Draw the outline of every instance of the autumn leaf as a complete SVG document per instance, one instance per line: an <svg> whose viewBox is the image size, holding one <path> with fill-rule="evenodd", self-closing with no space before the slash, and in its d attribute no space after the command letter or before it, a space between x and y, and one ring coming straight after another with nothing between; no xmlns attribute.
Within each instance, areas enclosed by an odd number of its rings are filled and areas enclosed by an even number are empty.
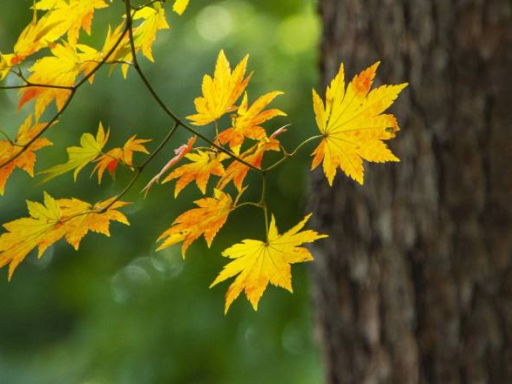
<svg viewBox="0 0 512 384"><path fill-rule="evenodd" d="M133 154L136 152L147 154L150 152L145 148L144 144L152 141L148 139L136 139L136 135L134 135L125 143L122 149L123 151L123 155L122 159L125 164L131 167L133 166Z"/></svg>
<svg viewBox="0 0 512 384"><path fill-rule="evenodd" d="M229 288L226 295L225 312L227 312L235 299L244 291L253 308L257 311L259 301L267 287L269 283L293 292L292 287L291 264L312 261L313 257L309 250L300 245L313 242L316 240L327 237L312 230L300 231L312 215L308 215L301 222L284 234L279 235L273 215L269 228L267 241L251 240L245 240L225 250L222 255L234 260L227 264L209 288L232 277L237 276Z"/></svg>
<svg viewBox="0 0 512 384"><path fill-rule="evenodd" d="M4 80L9 73L10 73L12 66L12 60L14 56L13 54L1 54L0 52L0 81Z"/></svg>
<svg viewBox="0 0 512 384"><path fill-rule="evenodd" d="M95 138L92 134L88 133L83 134L80 140L81 147L71 147L67 149L69 158L67 162L53 167L39 173L47 175L41 182L44 183L58 176L68 172L74 170L74 181L76 181L78 175L83 168L100 156L109 136L109 131L105 132L101 122L100 122L98 131Z"/></svg>
<svg viewBox="0 0 512 384"><path fill-rule="evenodd" d="M142 54L148 59L154 63L154 59L152 53L152 45L156 38L156 33L160 30L165 29L169 29L169 26L166 20L165 14L165 10L159 2L155 2L154 7L146 7L134 13L133 20L143 20L142 24L136 27L134 34L134 44L137 50L142 48Z"/></svg>
<svg viewBox="0 0 512 384"><path fill-rule="evenodd" d="M68 43L54 45L52 52L53 56L45 57L37 61L30 69L31 74L28 79L28 83L60 87L72 87L80 74L85 70L90 71L91 60L97 60L97 52L92 49L84 53L78 51ZM51 102L55 100L58 109L61 111L71 94L71 90L64 88L40 87L29 87L21 90L21 98L18 107L18 109L34 98L35 100L35 116L37 120L40 117Z"/></svg>
<svg viewBox="0 0 512 384"><path fill-rule="evenodd" d="M90 34L93 17L96 9L106 8L109 4L103 0L40 0L35 3L34 7L38 10L44 10L49 12L45 16L48 20L45 22L51 25L56 25L52 32L54 36L61 36L67 33L68 41L71 45L76 45L79 36L79 32L82 28L86 33Z"/></svg>
<svg viewBox="0 0 512 384"><path fill-rule="evenodd" d="M47 138L38 138L22 153L23 148L47 126L47 123L37 123L32 126L32 117L30 114L20 127L15 139L13 142L6 140L0 140L0 164L9 162L0 168L0 194L3 195L7 181L15 168L19 168L25 170L32 178L34 175L34 168L36 161L36 151L52 144ZM14 156L18 156L14 160L10 161Z"/></svg>
<svg viewBox="0 0 512 384"><path fill-rule="evenodd" d="M146 197L150 189L155 183L159 183L164 174L171 168L184 158L192 149L196 141L197 137L193 136L188 140L187 144L184 144L178 148L174 150L175 156L169 160L167 164L163 167L157 175L153 177L150 181L144 188L141 192L144 192L144 196Z"/></svg>
<svg viewBox="0 0 512 384"><path fill-rule="evenodd" d="M0 65L0 81L4 78L13 66L20 65L27 57L32 55L44 48L50 47L67 32L68 36L68 42L72 47L76 46L80 29L84 29L88 33L90 33L91 24L95 10L109 6L104 0L91 0L87 1L77 0L43 0L35 2L34 7L36 11L47 11L39 20L35 11L33 18L27 27L23 30L15 44L12 54L3 55Z"/></svg>
<svg viewBox="0 0 512 384"><path fill-rule="evenodd" d="M194 202L199 208L192 209L184 213L178 217L170 228L161 235L157 241L164 240L157 250L161 250L175 244L182 242L182 255L185 259L186 252L190 245L203 235L209 248L213 240L217 233L223 226L227 220L228 216L234 208L236 204L233 200L230 195L218 190L214 190L214 197L203 198Z"/></svg>
<svg viewBox="0 0 512 384"><path fill-rule="evenodd" d="M5 67L12 67L21 64L27 57L36 53L42 49L47 47L62 35L56 30L60 23L60 22L49 19L48 15L47 15L38 20L35 16L30 23L22 32L15 43L13 53L5 56Z"/></svg>
<svg viewBox="0 0 512 384"><path fill-rule="evenodd" d="M123 156L123 152L121 148L114 148L101 155L93 161L97 163L96 164L92 172L92 176L97 172L98 184L101 184L102 179L105 171L108 170L112 178L115 179L115 175L117 167Z"/></svg>
<svg viewBox="0 0 512 384"><path fill-rule="evenodd" d="M376 63L353 78L345 90L345 84L343 63L338 74L327 89L325 106L319 95L313 90L314 111L319 129L323 136L322 142L313 153L314 157L312 166L314 170L323 160L323 170L331 186L338 167L351 178L362 184L364 175L363 160L380 163L399 160L389 149L383 141L393 138L399 129L396 119L392 114L381 114L391 106L400 93L408 84L403 84L392 86L385 85L370 91L379 63Z"/></svg>
<svg viewBox="0 0 512 384"><path fill-rule="evenodd" d="M226 113L234 111L236 102L242 94L249 83L252 73L248 77L244 79L248 59L248 55L232 70L223 50L221 50L219 54L213 78L208 75L203 76L202 88L203 96L195 99L195 103L197 114L186 117L195 125L202 126L217 120Z"/></svg>
<svg viewBox="0 0 512 384"><path fill-rule="evenodd" d="M100 184L105 170L108 170L112 177L115 178L115 174L117 167L120 162L131 168L133 165L133 153L138 152L147 154L149 153L145 147L144 144L152 140L140 139L136 139L136 136L132 136L124 145L122 148L114 148L99 156L95 161L97 163L93 170L93 174L97 172L98 177L98 181Z"/></svg>
<svg viewBox="0 0 512 384"><path fill-rule="evenodd" d="M221 132L218 138L220 144L229 143L230 148L238 155L240 148L243 143L245 138L249 138L255 140L260 140L266 137L265 129L260 125L277 116L286 116L285 113L278 109L270 109L264 111L265 107L273 101L278 95L282 95L284 92L275 91L260 97L249 107L247 93L245 93L243 100L236 113L232 115L232 127Z"/></svg>
<svg viewBox="0 0 512 384"><path fill-rule="evenodd" d="M187 185L194 181L202 193L205 194L207 185L211 175L223 176L224 172L224 168L221 162L226 159L227 155L210 151L197 150L197 153L190 153L185 156L191 162L176 169L163 180L162 183L168 182L172 180L177 179L175 190L175 198L179 195L180 191L184 189Z"/></svg>
<svg viewBox="0 0 512 384"><path fill-rule="evenodd" d="M255 167L261 170L261 166L264 154L268 151L280 151L280 144L276 137L281 133L287 130L280 129L268 138L264 137L261 141L250 148L241 155L241 159ZM223 190L232 180L238 191L242 191L243 182L250 169L248 166L236 160L234 160L228 167L217 184L216 188Z"/></svg>
<svg viewBox="0 0 512 384"><path fill-rule="evenodd" d="M189 0L176 0L173 5L173 11L180 15L182 15L185 11L189 3Z"/></svg>
<svg viewBox="0 0 512 384"><path fill-rule="evenodd" d="M109 226L111 221L116 221L128 225L130 225L125 215L117 210L130 204L129 203L116 200L116 196L112 198L92 205L74 198L70 199L59 199L57 201L62 212L62 219L65 230L65 240L77 250L82 239L89 231L102 234L106 236L110 236ZM107 211L103 212L107 207Z"/></svg>
<svg viewBox="0 0 512 384"><path fill-rule="evenodd" d="M9 281L17 267L33 249L38 248L38 259L42 256L48 247L63 238L77 250L83 237L90 231L110 236L109 227L111 221L117 221L129 225L127 217L117 210L129 204L112 199L92 205L77 199L64 199L56 200L49 195L44 193L44 204L27 201L29 217L19 219L3 225L6 230L0 237L0 268L9 264Z"/></svg>

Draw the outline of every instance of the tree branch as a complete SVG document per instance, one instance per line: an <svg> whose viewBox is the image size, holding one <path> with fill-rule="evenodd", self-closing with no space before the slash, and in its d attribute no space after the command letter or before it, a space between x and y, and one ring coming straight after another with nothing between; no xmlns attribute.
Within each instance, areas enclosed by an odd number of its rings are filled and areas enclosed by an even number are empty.
<svg viewBox="0 0 512 384"><path fill-rule="evenodd" d="M165 113L180 126L197 136L219 151L224 153L233 159L247 166L254 171L261 172L261 169L256 167L242 159L230 151L217 144L193 128L188 125L173 112L169 108L158 94L149 81L142 70L137 60L133 32L133 19L130 11L131 9L130 0L126 0L126 17L132 55L133 65L136 71L149 92Z"/></svg>

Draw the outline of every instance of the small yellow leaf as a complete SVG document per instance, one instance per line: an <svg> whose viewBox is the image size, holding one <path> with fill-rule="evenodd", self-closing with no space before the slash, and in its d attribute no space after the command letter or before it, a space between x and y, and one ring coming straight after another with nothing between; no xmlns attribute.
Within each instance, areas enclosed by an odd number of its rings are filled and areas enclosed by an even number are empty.
<svg viewBox="0 0 512 384"><path fill-rule="evenodd" d="M91 60L95 61L98 57L98 53L94 50L87 50L86 53L77 51L76 48L67 43L55 45L52 50L53 56L45 57L37 61L30 69L31 74L27 80L33 84L41 84L62 87L70 87L74 86L75 81L79 75L83 72L87 73L91 71ZM29 87L21 90L21 97L18 108L35 98L35 118L38 120L51 102L55 100L58 109L61 110L66 103L71 94L71 90L64 88L40 87Z"/></svg>
<svg viewBox="0 0 512 384"><path fill-rule="evenodd" d="M182 15L185 11L189 3L189 0L176 0L174 3L173 7L173 11L180 15Z"/></svg>
<svg viewBox="0 0 512 384"><path fill-rule="evenodd" d="M102 154L103 148L108 140L109 135L109 131L105 132L101 122L100 122L98 131L96 137L88 133L83 134L80 140L81 147L71 147L67 149L69 158L68 162L53 167L47 170L40 172L40 174L46 174L42 181L44 183L58 176L68 172L74 170L74 180L76 181L78 175L82 169Z"/></svg>
<svg viewBox="0 0 512 384"><path fill-rule="evenodd" d="M213 78L208 75L203 76L202 88L203 96L195 99L195 103L197 114L186 117L195 125L202 126L217 120L227 112L232 112L235 108L235 104L246 88L251 78L252 74L244 79L248 59L248 55L231 71L230 64L227 59L222 49L219 54Z"/></svg>
<svg viewBox="0 0 512 384"><path fill-rule="evenodd" d="M156 33L160 30L169 28L165 15L165 11L159 2L154 4L154 8L146 7L135 13L134 20L142 19L144 21L134 30L134 42L137 51L140 47L144 56L153 62L154 60L152 53L152 45L156 38Z"/></svg>

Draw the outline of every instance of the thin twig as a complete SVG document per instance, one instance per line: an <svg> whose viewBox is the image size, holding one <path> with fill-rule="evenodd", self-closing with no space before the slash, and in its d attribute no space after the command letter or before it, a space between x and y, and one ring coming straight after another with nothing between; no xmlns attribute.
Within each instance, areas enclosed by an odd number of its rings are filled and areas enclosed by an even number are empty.
<svg viewBox="0 0 512 384"><path fill-rule="evenodd" d="M163 149L170 140L177 130L179 126L179 124L175 122L173 126L165 137L158 146L140 166L133 167L136 169L135 174L125 188L105 207L100 212L105 212L114 204L130 191L130 190L141 175L144 169Z"/></svg>
<svg viewBox="0 0 512 384"><path fill-rule="evenodd" d="M158 3L163 3L166 1L164 0L153 0L145 4L138 6L131 6L131 9L135 11L136 12L141 10L154 4L160 2Z"/></svg>
<svg viewBox="0 0 512 384"><path fill-rule="evenodd" d="M289 153L283 148L285 147L281 147L283 151L283 157L277 161L263 170L267 172L272 170L288 159L295 156L302 147L311 142L318 139L324 137L320 135L316 135L318 136L314 136L307 139L303 142L298 145L293 152Z"/></svg>

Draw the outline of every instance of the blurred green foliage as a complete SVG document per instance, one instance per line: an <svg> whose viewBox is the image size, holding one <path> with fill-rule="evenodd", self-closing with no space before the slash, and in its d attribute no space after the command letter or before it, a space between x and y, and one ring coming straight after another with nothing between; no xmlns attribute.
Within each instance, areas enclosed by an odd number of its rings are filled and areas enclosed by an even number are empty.
<svg viewBox="0 0 512 384"><path fill-rule="evenodd" d="M228 283L209 290L209 285L226 262L219 254L226 247L245 238L262 238L264 230L261 212L249 208L235 212L209 251L202 240L193 245L185 261L181 259L179 246L155 253L155 238L200 196L195 187L189 187L175 201L171 184L154 187L146 201L137 193L188 136L183 133L155 160L126 199L135 203L126 210L132 226L112 225L112 238L92 234L85 238L78 253L61 241L39 260L33 254L19 267L11 283L7 283L7 270L0 271L5 280L0 283L0 384L85 384L198 383L247 384L280 383L309 384L322 382L318 351L314 348L306 266L293 267L294 295L274 288L267 289L256 314L244 297L236 302L226 317L223 313L224 296ZM179 116L193 113L193 99L200 94L202 74L212 72L218 51L223 47L233 65L249 52L249 69L256 71L248 91L251 99L274 89L286 92L274 104L290 115L267 125L271 132L287 122L293 124L283 141L290 149L315 132L310 96L311 88L316 85L316 49L319 29L314 0L229 0L225 1L193 0L184 17L169 14L171 30L160 33L155 48L155 65L143 60L144 68L157 88ZM167 132L170 122L150 97L133 71L125 82L117 70L110 78L103 69L93 85L84 86L57 125L47 135L57 145L39 152L38 170L67 160L65 147L77 143L82 132L96 132L99 120L111 128L110 147L124 142L133 134L154 140L151 149ZM17 170L0 202L1 223L26 215L25 199L41 202L43 189L58 198L74 196L92 202L112 196L119 192L131 177L130 171L120 169L116 180L105 179L100 187L84 171L75 185L69 173L42 186ZM269 180L269 203L281 230L285 230L303 217L303 199L307 191L307 156L305 152L298 160L284 164ZM0 13L0 49L8 53L21 29L30 21L30 1L7 0ZM122 1L115 1L109 10L97 12L93 37L84 38L88 44L99 47L106 33L106 25L118 23L123 10ZM25 115L16 111L16 92L0 93L0 126L8 132L13 133ZM259 177L251 177L252 188L245 197L257 199Z"/></svg>

